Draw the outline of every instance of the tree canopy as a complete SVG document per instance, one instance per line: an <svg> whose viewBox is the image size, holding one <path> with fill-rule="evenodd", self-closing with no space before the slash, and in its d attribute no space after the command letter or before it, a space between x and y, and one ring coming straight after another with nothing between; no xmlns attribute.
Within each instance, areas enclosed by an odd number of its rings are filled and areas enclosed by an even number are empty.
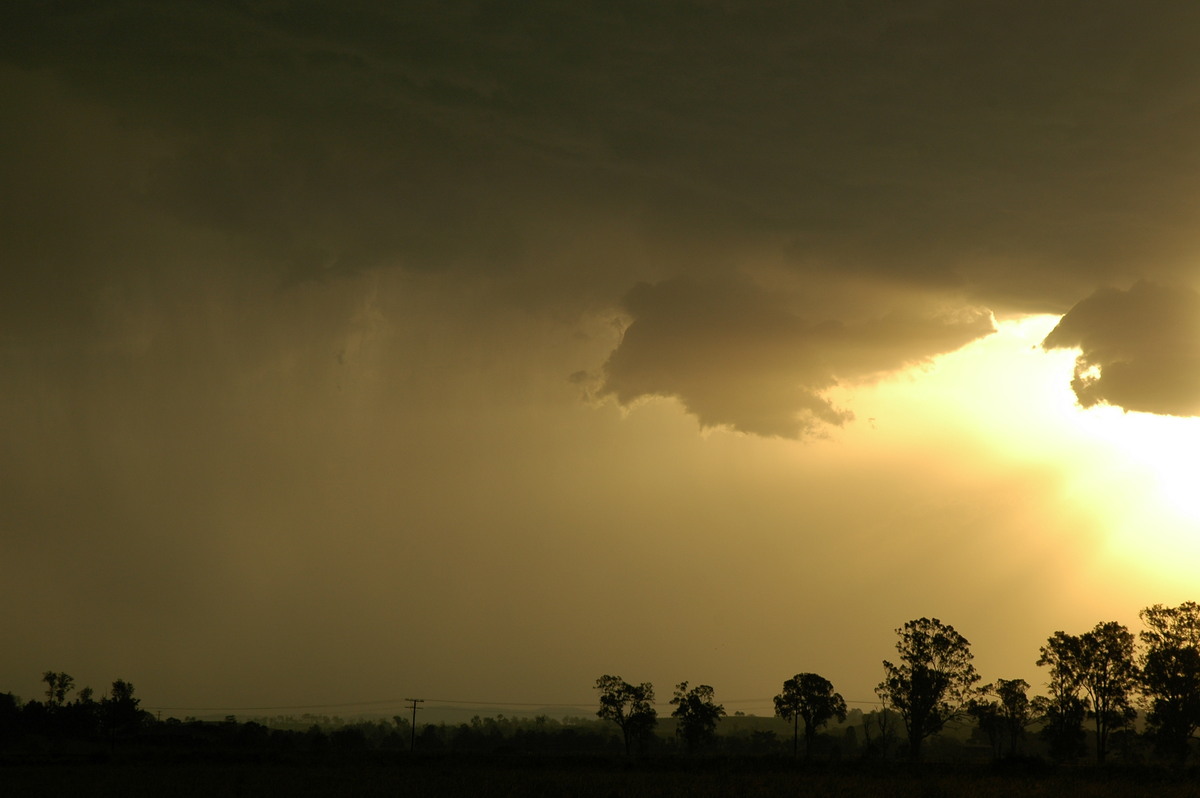
<svg viewBox="0 0 1200 798"><path fill-rule="evenodd" d="M1007 755L1011 757L1017 754L1020 741L1026 729L1034 720L1027 692L1030 685L1023 679L999 679L993 684L988 684L979 689L979 697L969 702L968 711L977 721L981 730L985 733L992 745L995 756L999 758L1005 754L1004 748L1007 743Z"/></svg>
<svg viewBox="0 0 1200 798"><path fill-rule="evenodd" d="M55 707L64 705L66 696L74 686L74 679L68 674L63 672L45 671L41 680L47 684L46 694L48 704Z"/></svg>
<svg viewBox="0 0 1200 798"><path fill-rule="evenodd" d="M899 637L896 647L899 654L899 664L884 660L885 678L875 690L882 700L901 715L908 737L910 758L918 760L923 740L941 730L947 722L963 713L968 703L977 694L974 685L980 680L973 664L969 641L952 627L936 619L922 617L908 622L896 631Z"/></svg>
<svg viewBox="0 0 1200 798"><path fill-rule="evenodd" d="M798 724L802 718L805 726L806 759L811 757L812 741L818 729L834 717L844 722L846 715L846 704L841 695L833 690L832 682L814 673L799 673L784 682L782 692L774 697L775 715L793 722L793 757L797 755Z"/></svg>
<svg viewBox="0 0 1200 798"><path fill-rule="evenodd" d="M714 690L710 685L699 685L689 690L687 681L678 684L670 703L676 707L672 714L678 721L676 734L684 739L690 751L695 751L713 738L718 721L726 714L723 706L715 703Z"/></svg>
<svg viewBox="0 0 1200 798"><path fill-rule="evenodd" d="M1157 604L1142 610L1140 616L1146 627L1139 635L1143 647L1140 659L1141 686L1148 701L1147 721L1156 738L1159 751L1180 762L1187 758L1189 740L1200 726L1200 604L1190 601L1173 608Z"/></svg>
<svg viewBox="0 0 1200 798"><path fill-rule="evenodd" d="M626 755L631 752L633 743L640 741L653 729L657 722L657 713L653 706L654 692L652 683L646 682L636 685L626 682L618 676L605 675L597 679L595 688L600 694L600 707L596 714L600 718L613 721L621 729Z"/></svg>
<svg viewBox="0 0 1200 798"><path fill-rule="evenodd" d="M1081 635L1071 635L1057 631L1041 649L1038 665L1051 667L1051 693L1065 707L1082 707L1095 722L1097 762L1104 763L1107 754L1109 737L1112 731L1128 725L1136 715L1132 700L1137 684L1138 672L1134 660L1134 636L1122 625L1116 622L1103 622Z"/></svg>

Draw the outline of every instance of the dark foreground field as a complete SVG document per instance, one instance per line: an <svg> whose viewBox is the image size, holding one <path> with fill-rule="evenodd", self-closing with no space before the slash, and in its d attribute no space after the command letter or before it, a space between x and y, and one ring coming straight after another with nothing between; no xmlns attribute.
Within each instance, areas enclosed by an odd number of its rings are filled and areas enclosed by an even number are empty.
<svg viewBox="0 0 1200 798"><path fill-rule="evenodd" d="M390 762L369 761L318 765L245 763L147 763L120 762L11 764L0 766L0 796L390 796L570 796L620 798L739 796L770 798L778 796L896 796L900 798L1054 796L1077 798L1120 796L1164 798L1200 795L1200 774L1156 771L1068 769L999 770L987 767L896 766L863 768L852 766L803 768L766 762L638 763L613 762L503 762L458 759Z"/></svg>

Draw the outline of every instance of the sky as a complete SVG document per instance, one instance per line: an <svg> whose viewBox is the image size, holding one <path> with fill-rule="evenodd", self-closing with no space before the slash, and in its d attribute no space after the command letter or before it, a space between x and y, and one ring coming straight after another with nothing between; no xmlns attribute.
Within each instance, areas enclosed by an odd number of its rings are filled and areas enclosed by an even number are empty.
<svg viewBox="0 0 1200 798"><path fill-rule="evenodd" d="M474 2L13 2L0 15L0 600L6 608L0 689L35 699L43 670L65 671L97 689L128 678L149 708L400 707L404 698L590 706L600 674L653 682L664 700L678 681L711 684L729 709L767 713L785 678L817 671L851 701L870 701L905 620L936 616L970 639L981 677L1046 681L1034 663L1046 637L1116 619L1136 630L1141 607L1195 600L1200 543L1200 131L1200 7L1176 2Z"/></svg>

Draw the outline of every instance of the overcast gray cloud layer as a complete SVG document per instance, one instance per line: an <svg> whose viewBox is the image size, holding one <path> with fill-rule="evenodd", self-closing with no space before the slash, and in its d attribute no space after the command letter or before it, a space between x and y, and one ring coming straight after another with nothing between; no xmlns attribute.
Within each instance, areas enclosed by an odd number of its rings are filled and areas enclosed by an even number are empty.
<svg viewBox="0 0 1200 798"><path fill-rule="evenodd" d="M92 4L9 3L4 28L6 61L21 69L47 73L67 96L82 97L124 131L158 140L163 149L138 148L149 173L129 174L112 189L252 242L302 275L325 269L356 269L385 262L427 267L462 258L493 268L528 251L547 225L581 225L588 215L629 213L644 232L722 240L779 236L798 262L821 261L843 269L891 271L937 283L966 281L971 288L1046 308L1062 308L1078 289L1043 271L1119 276L1178 256L1197 164L1195 78L1189 34L1200 14L1185 4L1007 4L986 8L955 3L877 4L521 4L462 3L380 4L111 2ZM36 108L26 108L10 139L37 123ZM987 271L990 265L1008 272L1003 282Z"/></svg>
<svg viewBox="0 0 1200 798"><path fill-rule="evenodd" d="M898 294L868 307L838 283L873 282L931 290L961 309L1063 311L1096 288L1146 277L1188 282L1194 250L1194 186L1200 175L1200 108L1193 89L1200 77L1188 33L1200 27L1200 13L1185 4L857 4L552 4L111 3L12 3L3 12L6 198L2 225L9 284L2 321L8 337L89 327L119 300L161 303L160 293L196 279L180 262L220 263L218 282L260 278L283 286L378 268L475 272L495 281L497 298L565 314L616 303L636 284L690 275L738 281L764 261L792 275L791 292L821 305L811 323L857 324L859 346L895 348L893 336L869 337L887 314L915 315ZM740 372L752 381L783 379L796 412L837 420L807 393L829 383L770 364L762 375L745 362ZM700 399L690 403L706 423L719 416L752 430L763 408L704 411ZM890 361L911 362L929 354L918 345ZM703 362L703 340L689 356Z"/></svg>

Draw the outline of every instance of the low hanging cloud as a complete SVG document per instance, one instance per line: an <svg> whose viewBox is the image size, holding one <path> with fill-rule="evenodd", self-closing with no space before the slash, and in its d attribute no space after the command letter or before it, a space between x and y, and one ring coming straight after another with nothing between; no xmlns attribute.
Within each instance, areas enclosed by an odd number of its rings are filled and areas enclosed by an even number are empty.
<svg viewBox="0 0 1200 798"><path fill-rule="evenodd" d="M782 299L744 281L703 282L679 278L656 284L641 283L626 295L624 305L633 320L605 364L601 395L613 397L624 406L651 396L676 397L704 428L724 426L748 433L797 439L817 433L826 425L841 426L854 418L852 412L835 406L824 394L839 384L862 380L954 350L995 330L989 313L972 310L956 318L892 314L866 321L808 320L792 312Z"/></svg>
<svg viewBox="0 0 1200 798"><path fill-rule="evenodd" d="M1132 411L1178 416L1200 416L1200 294L1191 288L1171 287L1140 281L1127 290L1103 287L1075 305L1043 341L1043 349L1079 349L1071 384L1080 405L1085 408L1104 403Z"/></svg>
<svg viewBox="0 0 1200 798"><path fill-rule="evenodd" d="M372 270L463 274L513 285L508 296L542 306L606 307L630 284L671 274L720 272L752 253L777 258L801 281L822 269L934 291L961 291L997 311L1061 312L1095 285L1136 280L1138 262L1184 278L1193 270L1193 188L1200 176L1199 106L1190 102L1200 71L1191 46L1200 18L1191 4L1173 4L1148 15L1112 2L1089 16L1086 30L1054 4L864 3L851 15L838 3L521 4L519 9L489 2L173 3L149 13L145 2L112 0L102 3L7 3L0 31L0 98L12 123L0 129L7 193L0 201L0 252L16 284L0 294L0 336L78 330L95 287L176 275L178 255L211 240L220 253L204 258L291 284L355 277Z"/></svg>

